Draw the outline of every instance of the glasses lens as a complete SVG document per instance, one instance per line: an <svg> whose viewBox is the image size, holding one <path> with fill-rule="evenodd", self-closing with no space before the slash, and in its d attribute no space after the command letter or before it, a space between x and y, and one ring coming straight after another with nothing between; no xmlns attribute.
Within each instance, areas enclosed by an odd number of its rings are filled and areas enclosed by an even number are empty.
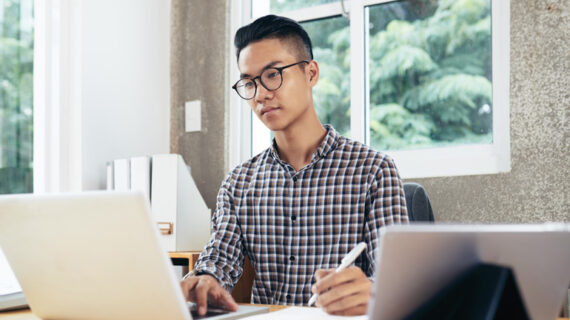
<svg viewBox="0 0 570 320"><path fill-rule="evenodd" d="M265 88L269 90L276 90L281 86L282 80L281 74L278 69L269 68L264 71L261 75L261 81Z"/></svg>
<svg viewBox="0 0 570 320"><path fill-rule="evenodd" d="M246 99L250 99L254 97L256 88L255 84L252 80L248 79L243 79L239 81L238 82L235 87L237 92L242 98Z"/></svg>

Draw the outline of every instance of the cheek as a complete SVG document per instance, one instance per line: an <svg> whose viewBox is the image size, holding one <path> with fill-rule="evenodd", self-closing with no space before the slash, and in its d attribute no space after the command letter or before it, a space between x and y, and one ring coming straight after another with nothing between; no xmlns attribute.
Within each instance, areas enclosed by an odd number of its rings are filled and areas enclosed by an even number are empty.
<svg viewBox="0 0 570 320"><path fill-rule="evenodd" d="M255 100L255 98L253 99L247 100L247 103L249 107L255 110L255 108L257 104Z"/></svg>

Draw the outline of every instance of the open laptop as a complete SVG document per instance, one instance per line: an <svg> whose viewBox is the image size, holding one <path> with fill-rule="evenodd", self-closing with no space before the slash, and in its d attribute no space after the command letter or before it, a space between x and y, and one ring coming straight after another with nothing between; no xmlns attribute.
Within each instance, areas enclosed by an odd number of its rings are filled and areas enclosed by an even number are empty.
<svg viewBox="0 0 570 320"><path fill-rule="evenodd" d="M532 319L555 319L559 313L570 284L570 224L557 223L531 225L410 225L390 226L381 230L377 255L376 279L368 312L370 319L403 319L423 305L453 280L478 263L487 263L510 267L514 273L514 277L520 291L528 316Z"/></svg>
<svg viewBox="0 0 570 320"><path fill-rule="evenodd" d="M40 318L57 319L193 319L166 252L162 250L156 225L152 220L147 202L142 194L127 192L110 192L105 191L73 194L0 196L0 244L22 288L32 312ZM240 306L237 312L212 317L207 319L235 319L249 315L268 312L268 308L256 306Z"/></svg>

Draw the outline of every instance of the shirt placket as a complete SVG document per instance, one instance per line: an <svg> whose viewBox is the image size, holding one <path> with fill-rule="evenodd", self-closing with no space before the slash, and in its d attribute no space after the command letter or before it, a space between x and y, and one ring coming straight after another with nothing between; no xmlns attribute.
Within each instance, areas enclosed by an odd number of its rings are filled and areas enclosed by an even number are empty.
<svg viewBox="0 0 570 320"><path fill-rule="evenodd" d="M292 167L287 166L289 179L288 177L286 189L287 209L285 213L286 228L285 226L287 240L284 258L287 266L285 276L286 280L286 284L283 288L281 300L287 304L293 304L295 298L294 289L298 278L296 264L298 259L296 249L297 245L297 237L292 219L296 219L299 208L298 194L299 190L298 186L298 173L296 173Z"/></svg>

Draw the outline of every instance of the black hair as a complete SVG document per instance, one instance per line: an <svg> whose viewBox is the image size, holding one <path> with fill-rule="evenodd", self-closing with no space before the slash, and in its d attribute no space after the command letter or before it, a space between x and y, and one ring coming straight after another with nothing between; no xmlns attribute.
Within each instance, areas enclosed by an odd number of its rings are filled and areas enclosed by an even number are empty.
<svg viewBox="0 0 570 320"><path fill-rule="evenodd" d="M238 61L241 50L251 43L264 39L275 38L282 40L292 40L296 45L298 53L301 53L305 59L313 60L313 54L311 41L307 33L300 24L293 20L288 18L274 15L267 15L259 18L250 24L242 27L236 33L234 41L236 49Z"/></svg>

